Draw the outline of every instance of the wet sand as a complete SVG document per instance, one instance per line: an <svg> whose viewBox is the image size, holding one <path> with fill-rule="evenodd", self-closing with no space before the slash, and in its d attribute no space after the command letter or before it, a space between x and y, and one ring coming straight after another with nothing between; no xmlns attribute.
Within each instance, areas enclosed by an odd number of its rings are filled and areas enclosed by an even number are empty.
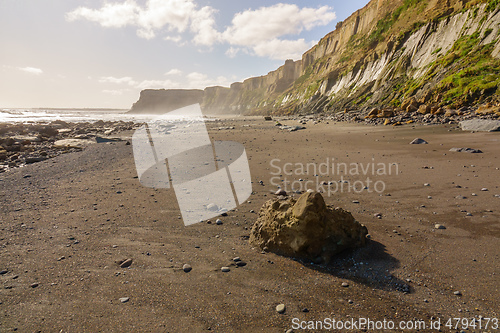
<svg viewBox="0 0 500 333"><path fill-rule="evenodd" d="M362 318L378 321L430 321L440 319L442 331L455 331L443 326L449 318L500 318L499 294L500 204L500 133L465 133L450 125L388 127L338 123L305 124L306 129L293 132L281 130L271 122L251 117L207 123L212 140L231 140L244 144L249 160L254 192L248 200L222 219L223 225L200 223L187 227L183 225L173 189L157 190L141 186L137 180L131 146L121 142L91 145L80 152L67 154L0 174L0 270L7 270L0 277L0 331L39 332L287 332L298 321L319 321L329 318L345 321ZM313 265L253 249L246 239L263 203L274 196L277 183L285 179L305 189L306 184L333 183L320 186L327 204L343 207L368 228L371 238L367 247L343 254L329 266ZM353 174L334 174L317 169L318 174L298 174L297 168L285 168L285 163L319 165L328 160L338 163L376 164L375 170L397 164L397 173ZM380 194L370 186L361 192L332 190L332 186L366 184L367 177L386 186ZM449 152L452 147L468 147L483 150L482 154ZM131 267L121 269L115 261L133 258ZM430 143L423 145L408 145L417 136ZM238 256L248 264L239 268L231 260ZM284 314L277 313L275 307L281 303L287 306ZM194 267L188 274L181 269L186 262ZM282 120L283 124L298 125L298 121ZM221 272L221 266L230 266L230 273ZM447 229L435 229L435 224L443 224ZM437 332L427 326L422 332ZM119 301L128 296L128 303Z"/></svg>

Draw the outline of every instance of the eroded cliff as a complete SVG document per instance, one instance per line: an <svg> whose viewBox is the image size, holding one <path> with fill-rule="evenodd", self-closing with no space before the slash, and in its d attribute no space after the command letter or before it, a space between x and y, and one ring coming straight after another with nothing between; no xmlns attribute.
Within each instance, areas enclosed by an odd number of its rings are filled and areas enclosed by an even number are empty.
<svg viewBox="0 0 500 333"><path fill-rule="evenodd" d="M206 113L259 114L284 114L304 112L334 112L351 108L361 108L369 106L401 106L402 102L413 96L423 102L431 101L439 106L450 105L455 107L486 102L498 103L500 94L500 0L479 1L455 0L373 0L363 8L357 11L344 21L338 23L336 29L323 38L298 61L287 60L283 66L268 74L232 84L230 88L220 87L207 87L202 94L202 107ZM141 99L134 105L135 111L148 103L140 100L155 98L156 103L161 100L157 95L172 96L172 91L167 90L160 93L141 94Z"/></svg>

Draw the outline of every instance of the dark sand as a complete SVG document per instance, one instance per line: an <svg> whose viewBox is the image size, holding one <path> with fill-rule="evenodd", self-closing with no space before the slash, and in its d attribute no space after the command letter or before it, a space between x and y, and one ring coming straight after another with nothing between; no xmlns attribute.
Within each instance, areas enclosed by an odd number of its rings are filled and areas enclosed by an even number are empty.
<svg viewBox="0 0 500 333"><path fill-rule="evenodd" d="M278 129L273 123L250 118L209 123L209 133L214 140L233 140L244 144L250 161L254 194L236 210L221 218L223 225L200 223L184 228L173 190L157 190L140 186L136 174L131 147L123 142L93 145L80 152L62 155L52 159L0 174L0 270L8 270L0 278L0 332L40 332L284 332L293 327L292 319L309 320L365 318L398 321L441 319L442 331L460 331L443 326L449 318L500 317L499 293L500 207L500 147L500 133L469 133L443 126L391 127L344 124L306 124L307 130L291 132ZM384 193L350 192L325 194L326 203L350 210L357 220L366 225L372 238L367 247L342 255L329 266L313 265L253 249L246 239L263 203L274 196L276 188L270 184L272 159L280 159L280 163L323 163L327 158L346 163L399 163L399 175L369 176L386 184ZM484 154L453 153L448 150L454 147L480 148ZM121 269L114 261L133 257L133 265ZM416 136L427 140L429 145L408 145ZM312 175L286 176L291 180L315 180ZM248 264L237 268L231 259L238 256ZM286 304L286 313L278 314L274 308L281 303ZM187 262L194 268L186 274L181 268ZM365 180L366 176L349 176L349 181ZM320 180L336 181L341 177L334 175ZM221 126L234 126L235 130L216 130ZM230 273L220 272L221 266L230 266ZM435 230L435 223L446 225L444 230ZM470 332L494 330L468 328ZM129 302L121 303L120 297L130 297ZM284 124L297 125L295 121L283 121ZM438 332L427 328L419 332Z"/></svg>

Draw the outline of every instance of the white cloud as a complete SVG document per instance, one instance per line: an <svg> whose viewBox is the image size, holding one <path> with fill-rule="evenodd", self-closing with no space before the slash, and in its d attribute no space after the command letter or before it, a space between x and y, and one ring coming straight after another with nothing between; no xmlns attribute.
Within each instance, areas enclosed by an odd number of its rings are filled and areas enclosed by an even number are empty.
<svg viewBox="0 0 500 333"><path fill-rule="evenodd" d="M25 72L36 75L39 75L43 73L43 70L38 68L32 67L19 67L16 69L18 69Z"/></svg>
<svg viewBox="0 0 500 333"><path fill-rule="evenodd" d="M109 76L110 77L102 77L98 80L100 83L104 83L123 84L127 84L132 86L136 84L136 83L131 77L127 77L117 78Z"/></svg>
<svg viewBox="0 0 500 333"><path fill-rule="evenodd" d="M182 39L183 38L179 35L175 36L167 36L163 38L164 40L168 41L172 41L176 43L179 43Z"/></svg>
<svg viewBox="0 0 500 333"><path fill-rule="evenodd" d="M137 88L142 89L165 89L180 88L180 83L169 80L145 80L133 86Z"/></svg>
<svg viewBox="0 0 500 333"><path fill-rule="evenodd" d="M198 11L193 14L191 25L191 30L195 35L193 42L198 45L204 45L209 46L213 45L221 39L221 35L215 28L215 22L214 15L217 11L207 5Z"/></svg>
<svg viewBox="0 0 500 333"><path fill-rule="evenodd" d="M140 38L153 39L159 34L164 34L163 39L184 45L181 41L188 31L192 33L192 43L203 46L212 46L218 43L228 43L230 47L225 54L229 57L235 57L238 52L250 53L259 56L282 60L290 58L296 59L313 44L302 39L291 37L300 35L303 31L326 25L335 19L336 15L332 8L328 6L299 8L297 5L280 3L272 6L251 9L235 14L230 25L220 32L216 29L216 16L217 10L209 6L199 7L195 0L147 0L144 5L139 4L134 0L127 0L120 3L107 3L98 9L80 7L66 14L66 20L71 21L82 19L96 22L105 27L117 27L132 26L137 28L137 34Z"/></svg>
<svg viewBox="0 0 500 333"><path fill-rule="evenodd" d="M135 2L136 1L128 0L123 3L105 3L101 9L91 9L84 7L80 7L66 14L66 20L73 21L80 19L84 19L98 23L104 27L111 27L118 28L134 24L137 19L139 8Z"/></svg>
<svg viewBox="0 0 500 333"><path fill-rule="evenodd" d="M293 40L286 40L280 39L280 37L299 34L305 30L310 30L315 27L325 25L334 20L336 16L331 7L325 6L317 8L300 8L294 4L278 4L270 7L262 7L256 10L249 10L236 14L232 21L232 25L225 30L222 35L224 40L231 44L249 48L253 50L256 55L270 57L274 59L283 59L291 58L296 59L312 45L303 39ZM227 54L230 56L234 54L234 50L229 49Z"/></svg>
<svg viewBox="0 0 500 333"><path fill-rule="evenodd" d="M175 68L173 69L172 69L164 74L164 75L168 76L173 75L180 75L184 73L180 70Z"/></svg>
<svg viewBox="0 0 500 333"><path fill-rule="evenodd" d="M155 37L158 32L164 30L171 31L183 32L190 28L195 34L194 39L194 43L206 45L215 42L216 38L216 32L213 26L215 23L213 16L216 10L208 6L199 9L194 0L148 0L143 8L133 0L128 0L122 3L106 3L99 9L92 9L85 7L80 7L66 14L66 21L74 21L83 19L99 23L102 27L109 27L120 28L126 26L134 26L138 28L137 35L142 38L151 39Z"/></svg>
<svg viewBox="0 0 500 333"><path fill-rule="evenodd" d="M102 90L102 92L108 94L117 96L122 95L123 95L123 91L121 90Z"/></svg>
<svg viewBox="0 0 500 333"><path fill-rule="evenodd" d="M229 58L235 58L237 54L242 50L239 48L230 47L225 53Z"/></svg>
<svg viewBox="0 0 500 333"><path fill-rule="evenodd" d="M287 59L291 59L296 60L301 59L302 55L305 51L313 46L316 42L307 42L303 39L295 40L284 40L274 39L269 41L264 41L258 44L253 47L254 52L259 56L279 60Z"/></svg>
<svg viewBox="0 0 500 333"><path fill-rule="evenodd" d="M186 77L188 81L187 88L196 89L203 89L210 86L228 86L233 82L224 76L220 76L214 79L209 78L206 74L204 74L197 72L191 72Z"/></svg>

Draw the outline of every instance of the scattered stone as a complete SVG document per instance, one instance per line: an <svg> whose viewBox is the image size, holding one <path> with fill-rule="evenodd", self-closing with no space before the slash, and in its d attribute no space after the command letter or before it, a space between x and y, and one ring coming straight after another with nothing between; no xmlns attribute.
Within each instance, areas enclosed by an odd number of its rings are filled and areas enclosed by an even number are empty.
<svg viewBox="0 0 500 333"><path fill-rule="evenodd" d="M125 303L129 301L129 297L121 297L123 298L119 298L119 300L121 303Z"/></svg>
<svg viewBox="0 0 500 333"><path fill-rule="evenodd" d="M242 261L238 261L237 263L236 261L236 265L239 267L243 267L247 265L246 262Z"/></svg>
<svg viewBox="0 0 500 333"><path fill-rule="evenodd" d="M450 151L455 152L475 153L482 153L482 151L478 149L468 148L451 148Z"/></svg>
<svg viewBox="0 0 500 333"><path fill-rule="evenodd" d="M424 183L424 187L425 186L427 187L431 185L428 183Z"/></svg>
<svg viewBox="0 0 500 333"><path fill-rule="evenodd" d="M268 200L260 212L259 217L252 229L249 240L251 244L262 249L266 248L270 251L287 256L315 261L319 258L327 264L333 256L347 249L360 247L366 245L368 229L355 220L351 213L339 208L327 207L320 193L306 192L297 199L292 198Z"/></svg>
<svg viewBox="0 0 500 333"><path fill-rule="evenodd" d="M187 264L184 264L182 268L183 268L183 271L187 273L191 271L192 269L191 265Z"/></svg>
<svg viewBox="0 0 500 333"><path fill-rule="evenodd" d="M73 148L82 149L86 147L95 143L94 141L86 139L64 139L62 140L58 140L54 142L54 147L59 148Z"/></svg>
<svg viewBox="0 0 500 333"><path fill-rule="evenodd" d="M442 230L447 228L443 225L441 224L435 224L435 229L441 229Z"/></svg>
<svg viewBox="0 0 500 333"><path fill-rule="evenodd" d="M206 209L210 211L216 212L220 209L219 208L216 204L212 203L208 205L207 204Z"/></svg>
<svg viewBox="0 0 500 333"><path fill-rule="evenodd" d="M462 130L467 131L482 131L487 132L500 131L500 121L498 120L475 119L470 119L472 120L466 120L459 123Z"/></svg>
<svg viewBox="0 0 500 333"><path fill-rule="evenodd" d="M223 224L222 220L218 219L216 221L217 226L218 225L222 225Z"/></svg>
<svg viewBox="0 0 500 333"><path fill-rule="evenodd" d="M224 272L230 272L230 268L228 267L221 267L221 271Z"/></svg>
<svg viewBox="0 0 500 333"><path fill-rule="evenodd" d="M65 256L62 256L58 258L57 261L60 261L66 259Z"/></svg>
<svg viewBox="0 0 500 333"><path fill-rule="evenodd" d="M238 262L242 260L241 259L240 257L236 257L232 259L234 262Z"/></svg>
<svg viewBox="0 0 500 333"><path fill-rule="evenodd" d="M264 119L266 121L272 121L272 117L270 116L265 116Z"/></svg>
<svg viewBox="0 0 500 333"><path fill-rule="evenodd" d="M124 260L119 263L119 266L122 268L126 268L130 266L131 266L131 265L133 261L133 260L129 258L129 259Z"/></svg>
<svg viewBox="0 0 500 333"><path fill-rule="evenodd" d="M346 287L344 288L349 287L349 284L347 282L343 282L342 285L342 287Z"/></svg>
<svg viewBox="0 0 500 333"><path fill-rule="evenodd" d="M456 291L455 290L454 295L459 296L463 295L462 294L460 291Z"/></svg>
<svg viewBox="0 0 500 333"><path fill-rule="evenodd" d="M284 304L280 304L276 306L276 311L281 314L283 314L286 310L286 306Z"/></svg>
<svg viewBox="0 0 500 333"><path fill-rule="evenodd" d="M409 143L411 144L428 144L428 142L420 138L415 138L414 140Z"/></svg>
<svg viewBox="0 0 500 333"><path fill-rule="evenodd" d="M0 273L0 275L3 275L8 273L8 270L1 270Z"/></svg>
<svg viewBox="0 0 500 333"><path fill-rule="evenodd" d="M282 196L287 196L287 192L283 189L278 189L275 193L275 195Z"/></svg>
<svg viewBox="0 0 500 333"><path fill-rule="evenodd" d="M119 138L109 138L105 137L95 136L95 139L96 143L106 143L113 142L124 141L123 139ZM112 134L110 133L104 133L107 134Z"/></svg>
<svg viewBox="0 0 500 333"><path fill-rule="evenodd" d="M35 288L39 286L39 283L33 283L29 286L32 288Z"/></svg>
<svg viewBox="0 0 500 333"><path fill-rule="evenodd" d="M488 189L486 188L482 188L481 191L488 191Z"/></svg>
<svg viewBox="0 0 500 333"><path fill-rule="evenodd" d="M380 213L375 213L374 216L375 217L379 219L383 218L382 217L382 214Z"/></svg>
<svg viewBox="0 0 500 333"><path fill-rule="evenodd" d="M280 128L284 130L289 130L287 131L292 132L300 130L306 129L306 127L300 126L291 126L283 125L285 126L280 126Z"/></svg>

